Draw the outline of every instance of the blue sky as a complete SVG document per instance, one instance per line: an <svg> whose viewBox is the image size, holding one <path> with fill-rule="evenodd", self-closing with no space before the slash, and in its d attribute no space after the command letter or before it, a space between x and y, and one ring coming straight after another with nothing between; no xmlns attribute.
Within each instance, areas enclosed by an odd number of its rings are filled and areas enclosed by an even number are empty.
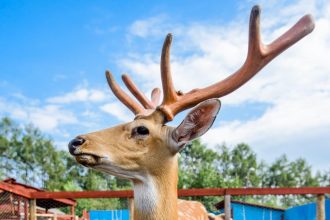
<svg viewBox="0 0 330 220"><path fill-rule="evenodd" d="M258 3L262 9L261 20L262 38L269 43L290 27L304 14L312 13L317 27L312 34L282 54L242 88L222 99L222 108L220 114L213 127L202 139L211 148L218 144L226 143L231 147L240 142L247 142L264 159L270 162L286 152L292 160L302 156L317 169L329 169L330 146L329 142L330 126L330 117L326 115L330 110L330 67L328 59L330 48L330 4L324 0L266 1L233 1L229 0L217 1L78 1L42 1L0 1L0 117L8 116L22 124L33 123L45 133L53 138L58 148L65 149L68 141L78 134L93 131L125 122L133 118L132 114L116 100L107 87L104 71L109 68L119 81L121 73L128 73L148 96L152 88L160 85L159 62L160 52L165 35L170 32L174 35L172 50L172 65L174 82L177 89L188 91L196 87L203 87L223 78L240 67L244 60L247 48L247 37L249 13L254 4ZM184 114L180 114L172 125L178 124Z"/></svg>

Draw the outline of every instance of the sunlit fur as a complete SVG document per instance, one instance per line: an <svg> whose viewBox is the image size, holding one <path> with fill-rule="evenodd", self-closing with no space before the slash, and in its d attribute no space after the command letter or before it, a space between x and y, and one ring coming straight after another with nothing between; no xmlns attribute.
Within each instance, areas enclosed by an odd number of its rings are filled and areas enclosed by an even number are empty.
<svg viewBox="0 0 330 220"><path fill-rule="evenodd" d="M136 181L144 181L144 177L148 175L156 175L173 159L173 154L168 147L168 141L171 128L159 122L160 118L158 114L153 114L151 116L137 119L131 122L95 132L78 136L86 140L84 144L79 149L79 153L94 155L99 158L96 163L86 164L88 166L119 176L121 175L126 178ZM146 136L132 135L132 130L137 127L142 125L148 128L150 132L150 134ZM79 155L77 159L79 163Z"/></svg>
<svg viewBox="0 0 330 220"><path fill-rule="evenodd" d="M173 128L164 125L163 120L163 115L156 111L150 116L138 118L131 122L95 132L78 136L86 140L84 144L80 146L76 156L76 160L86 166L120 177L132 180L134 185L134 193L139 195L135 195L135 209L134 211L135 219L177 219L177 204L171 202L177 200L177 192L178 170L177 155L173 151L175 142L172 140L171 133ZM137 127L143 125L149 129L150 134L146 136L132 135L132 130ZM91 160L87 160L88 156Z"/></svg>

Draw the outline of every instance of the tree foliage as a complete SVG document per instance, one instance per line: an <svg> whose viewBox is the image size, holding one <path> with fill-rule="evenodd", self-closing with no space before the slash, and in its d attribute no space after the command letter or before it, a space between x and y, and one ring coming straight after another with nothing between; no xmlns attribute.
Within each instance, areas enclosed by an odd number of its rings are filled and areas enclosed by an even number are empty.
<svg viewBox="0 0 330 220"><path fill-rule="evenodd" d="M246 144L239 144L231 148L221 144L211 149L202 144L199 140L195 140L181 151L179 159L179 188L208 188L231 187L293 187L316 186L330 186L330 171L312 173L312 168L302 157L291 162L285 154L270 164L258 159L256 153ZM129 189L132 185L127 181L80 166L66 151L57 150L52 140L44 135L36 128L31 125L23 126L18 125L8 118L3 118L0 122L0 180L11 176L21 182L51 191L108 190ZM78 214L83 209L100 209L127 208L127 201L119 199L81 199L76 209ZM284 197L258 196L240 197L241 200L256 201L272 205L287 206L293 205L308 201L309 197L288 196ZM189 198L194 200L199 199L211 210L214 203L219 202L219 197L207 197L203 198Z"/></svg>
<svg viewBox="0 0 330 220"><path fill-rule="evenodd" d="M330 184L330 172L319 173L313 174L311 166L307 163L305 159L299 158L293 161L289 161L286 155L284 155L269 164L264 161L258 160L256 153L246 144L239 144L230 149L226 145L217 146L215 150L209 149L198 140L194 141L181 152L180 163L179 188L224 188L229 187L233 188L238 187L295 187L318 186L325 186ZM308 202L311 198L304 196L246 196L237 198L241 200L260 203L285 207ZM189 198L192 199L199 199L211 210L214 204L219 201L219 198L206 197L204 198Z"/></svg>
<svg viewBox="0 0 330 220"><path fill-rule="evenodd" d="M0 122L0 179L4 179L10 177L15 178L19 182L52 191L104 190L113 189L128 188L130 185L128 181L118 180L111 176L92 170L85 168L77 163L66 151L56 149L53 142L50 138L43 135L40 130L30 125L23 127L18 125L8 118L3 118ZM81 213L82 209L102 208L107 207L110 209L120 208L124 205L127 206L124 201L117 199L98 199L94 200L80 200L77 209L77 213Z"/></svg>

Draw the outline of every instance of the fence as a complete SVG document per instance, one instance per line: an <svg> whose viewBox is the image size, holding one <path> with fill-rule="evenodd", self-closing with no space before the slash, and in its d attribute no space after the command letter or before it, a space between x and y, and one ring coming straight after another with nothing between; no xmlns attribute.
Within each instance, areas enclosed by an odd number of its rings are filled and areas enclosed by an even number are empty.
<svg viewBox="0 0 330 220"><path fill-rule="evenodd" d="M104 220L102 219L111 220L129 220L130 218L130 214L129 210L93 210L89 212L89 218L92 220Z"/></svg>
<svg viewBox="0 0 330 220"><path fill-rule="evenodd" d="M14 194L7 191L0 190L0 219L27 219L28 217L28 210L29 206L28 204L29 200L28 199Z"/></svg>
<svg viewBox="0 0 330 220"><path fill-rule="evenodd" d="M90 219L86 211L81 210L82 215L78 217L74 214L77 201L84 198L94 198L101 199L122 198L127 200L127 205L130 211L133 209L133 193L131 190L115 191L92 191L70 192L48 192L35 190L33 191L26 191L18 189L6 183L0 182L1 197L0 198L1 204L9 213L8 215L0 219L22 219L27 220L56 219L60 220L75 219ZM322 202L318 203L318 210L324 211L324 194L330 194L330 187L307 187L305 188L224 188L202 189L184 189L178 190L178 196L182 197L199 196L223 196L225 205L224 208L226 214L226 218L229 218L231 214L231 210L230 206L231 196L267 195L318 195ZM324 220L324 213L318 213L318 216L321 216L320 220ZM52 207L58 208L52 211Z"/></svg>
<svg viewBox="0 0 330 220"><path fill-rule="evenodd" d="M72 199L63 198L37 199L32 196L32 192L42 192L42 190L29 186L24 184L18 183L13 179L9 179L0 182L0 220L48 220L52 219L61 220L67 220L76 219L76 216L74 214L74 207L76 206L76 202ZM66 214L66 212L62 212L61 209L69 209L70 214Z"/></svg>
<svg viewBox="0 0 330 220"><path fill-rule="evenodd" d="M311 204L307 204L290 208L285 211L285 220L295 220L293 219L306 220L315 219L317 207L317 204L315 203L309 203ZM329 199L325 201L325 216L326 216L330 217L330 199Z"/></svg>
<svg viewBox="0 0 330 220"><path fill-rule="evenodd" d="M230 204L231 206L231 210L232 218L236 220L283 220L285 215L285 209L270 207L268 206L251 203L239 201L232 200ZM218 203L217 205L220 211L223 213L223 203ZM300 218L296 218L296 220L301 220Z"/></svg>
<svg viewBox="0 0 330 220"><path fill-rule="evenodd" d="M225 207L226 217L231 215L230 210L230 204L231 196L263 195L319 195L330 194L330 187L308 187L304 188L224 188L202 189L182 189L178 191L178 196L182 197L193 196L224 196L225 200ZM133 192L129 190L124 190L122 191L95 191L73 192L38 192L32 193L33 197L38 199L61 198L122 198L133 199ZM324 211L324 199L323 204L319 202L319 206L323 206L323 209L319 209ZM131 210L133 209L132 204L129 209Z"/></svg>

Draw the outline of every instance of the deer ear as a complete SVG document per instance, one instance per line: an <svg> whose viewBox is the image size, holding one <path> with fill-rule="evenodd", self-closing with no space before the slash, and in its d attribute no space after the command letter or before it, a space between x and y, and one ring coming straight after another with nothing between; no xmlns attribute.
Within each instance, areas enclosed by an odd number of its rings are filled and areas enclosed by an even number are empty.
<svg viewBox="0 0 330 220"><path fill-rule="evenodd" d="M201 136L211 127L220 109L221 105L220 101L217 99L209 99L199 104L189 112L185 118L178 127L174 129L172 133L172 137L176 143L176 147L175 151L177 152L181 150L188 142Z"/></svg>

